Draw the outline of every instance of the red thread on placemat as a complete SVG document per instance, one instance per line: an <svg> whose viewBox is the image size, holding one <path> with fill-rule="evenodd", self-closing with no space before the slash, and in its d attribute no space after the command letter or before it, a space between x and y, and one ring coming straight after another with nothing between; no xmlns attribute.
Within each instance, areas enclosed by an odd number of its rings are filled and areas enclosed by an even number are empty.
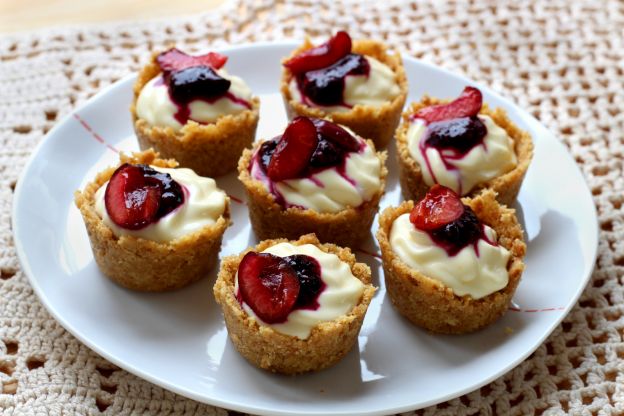
<svg viewBox="0 0 624 416"><path fill-rule="evenodd" d="M230 194L227 194L229 198L235 202L236 202L240 204L245 204L245 202L241 199L234 196Z"/></svg>
<svg viewBox="0 0 624 416"><path fill-rule="evenodd" d="M354 250L370 256L374 257L378 259L380 259L382 258L381 255L371 252L368 251L361 248L357 248Z"/></svg>
<svg viewBox="0 0 624 416"><path fill-rule="evenodd" d="M537 312L547 312L565 310L565 307L554 307L538 309L523 309L513 306L512 306L508 308L508 310L516 312L534 313ZM356 248L355 251L380 259L383 258L378 254L374 253L361 248Z"/></svg>
<svg viewBox="0 0 624 416"><path fill-rule="evenodd" d="M98 133L94 131L92 127L83 119L76 113L73 113L73 117L89 132L94 139L100 143L105 145L106 146L111 150L119 154L119 150L105 141Z"/></svg>
<svg viewBox="0 0 624 416"><path fill-rule="evenodd" d="M544 308L540 309L522 309L515 307L511 307L507 308L511 311L518 312L534 313L535 312L546 312L564 310L566 309L563 307Z"/></svg>

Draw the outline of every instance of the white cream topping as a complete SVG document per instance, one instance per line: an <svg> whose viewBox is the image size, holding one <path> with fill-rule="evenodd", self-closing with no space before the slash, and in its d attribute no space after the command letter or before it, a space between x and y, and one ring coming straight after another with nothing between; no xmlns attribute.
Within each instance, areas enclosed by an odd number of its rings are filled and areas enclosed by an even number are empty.
<svg viewBox="0 0 624 416"><path fill-rule="evenodd" d="M176 131L180 130L183 126L174 116L178 111L178 106L170 97L168 89L161 74L148 82L141 91L137 99L136 108L137 116L147 121L150 126L170 127ZM199 99L191 101L188 105L190 112L189 119L202 123L210 123L216 121L221 115L236 114L248 109L245 105L225 96L211 102ZM252 95L251 90L241 78L228 74L224 69L216 71L220 76L232 81L228 92L238 99L250 102Z"/></svg>
<svg viewBox="0 0 624 416"><path fill-rule="evenodd" d="M467 245L454 256L449 256L445 250L437 245L426 232L418 230L409 220L409 212L398 217L393 223L390 234L390 244L393 250L403 262L413 269L431 278L438 280L451 289L458 296L470 295L475 299L481 298L497 291L507 286L508 280L507 263L511 253L502 246L492 244L484 239L478 240L476 247L472 244ZM484 224L485 235L490 242L497 242L496 232Z"/></svg>
<svg viewBox="0 0 624 416"><path fill-rule="evenodd" d="M330 167L305 178L286 180L274 183L275 188L281 195L287 206L296 206L321 212L335 213L350 207L356 207L369 200L378 192L381 186L381 162L371 147L351 131L346 129L363 144L363 148L358 152L348 153L345 157L345 168L343 173L336 167ZM251 176L264 184L267 190L271 190L269 180L263 172L258 159L254 157L252 164Z"/></svg>
<svg viewBox="0 0 624 416"><path fill-rule="evenodd" d="M295 77L289 82L289 89L292 97L295 101L302 102L309 106L319 108L328 112L349 111L354 106L358 104L378 107L394 99L400 92L400 88L396 81L396 77L392 69L378 60L369 56L365 56L370 65L370 71L368 75L347 75L345 78L345 84L343 98L344 102L347 106L342 105L334 106L324 106L316 104L303 97L299 89Z"/></svg>
<svg viewBox="0 0 624 416"><path fill-rule="evenodd" d="M463 195L467 194L477 185L506 173L516 166L517 160L513 147L513 142L505 130L496 124L488 115L478 115L479 119L486 125L487 133L482 144L476 145L462 157L457 158L457 152L452 149L437 149L433 147L426 146L421 150L420 143L423 139L427 129L426 123L420 119L412 121L407 132L408 151L411 156L420 166L425 183L430 186L436 183L446 186ZM427 154L423 156L423 150Z"/></svg>
<svg viewBox="0 0 624 416"><path fill-rule="evenodd" d="M116 236L132 236L163 243L171 241L196 231L204 227L214 225L225 210L226 204L226 194L216 186L216 182L210 178L198 176L191 169L181 168L172 169L150 166L155 170L168 174L185 189L185 198L184 203L154 223L138 230L129 230L118 226L111 220L106 209L104 196L108 182L101 186L95 194L95 207L96 211L105 224L110 228Z"/></svg>
<svg viewBox="0 0 624 416"><path fill-rule="evenodd" d="M296 309L289 314L286 322L277 324L267 324L260 319L246 303L242 303L243 308L248 315L256 319L258 323L268 326L281 333L304 339L308 338L313 328L320 322L331 321L349 312L359 301L364 289L364 284L352 274L350 266L334 254L325 252L310 244L296 246L289 243L280 243L262 251L281 257L299 254L307 255L316 259L321 267L321 278L325 284L325 288L320 294L318 298L319 307L315 310L307 309ZM235 280L235 293L238 293L238 274Z"/></svg>

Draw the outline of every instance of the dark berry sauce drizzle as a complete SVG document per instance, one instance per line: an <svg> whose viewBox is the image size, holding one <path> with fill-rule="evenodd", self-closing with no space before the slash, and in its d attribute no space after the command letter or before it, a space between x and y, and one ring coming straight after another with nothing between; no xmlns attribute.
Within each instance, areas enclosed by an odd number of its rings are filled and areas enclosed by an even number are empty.
<svg viewBox="0 0 624 416"><path fill-rule="evenodd" d="M449 257L454 256L467 246L472 245L477 256L479 256L478 242L482 240L493 246L499 245L495 241L491 241L485 232L485 226L481 224L471 208L465 205L464 213L457 219L437 229L430 231L425 231L436 245L445 250Z"/></svg>
<svg viewBox="0 0 624 416"><path fill-rule="evenodd" d="M295 271L300 283L300 290L293 310L301 309L310 310L317 310L320 306L318 299L320 295L324 290L326 286L321 277L321 266L315 258L305 255L293 255L283 258Z"/></svg>
<svg viewBox="0 0 624 416"><path fill-rule="evenodd" d="M365 149L365 143L358 139L358 148L352 152L345 149L325 137L321 132L317 132L318 142L317 147L312 156L308 167L300 176L300 178L306 178L310 180L319 187L323 188L323 183L312 176L328 168L335 168L336 172L347 181L356 187L356 181L348 176L346 169L346 161L349 154L355 152L359 153ZM267 175L267 169L272 156L282 136L277 136L272 139L265 141L254 155L248 171L252 172L254 165L257 166L256 173L261 177L255 177L268 185L270 193L274 195L277 203L285 208L294 207L305 209L304 207L287 203L275 184ZM315 123L320 120L314 120Z"/></svg>
<svg viewBox="0 0 624 416"><path fill-rule="evenodd" d="M350 53L328 67L317 70L309 71L296 76L297 87L306 105L334 106L342 106L348 108L352 108L352 106L344 102L345 77L350 76L363 76L368 77L370 73L370 65L367 59L363 55Z"/></svg>
<svg viewBox="0 0 624 416"><path fill-rule="evenodd" d="M315 258L305 255L290 255L282 258L289 266L293 268L299 281L300 287L298 296L292 311L297 310L317 310L320 308L319 297L327 286L321 277L321 265ZM236 291L236 298L240 305L244 303L240 289Z"/></svg>
<svg viewBox="0 0 624 416"><path fill-rule="evenodd" d="M190 102L199 100L211 104L222 98L226 98L233 102L246 108L251 110L251 103L241 98L237 97L229 91L231 82L218 74L212 68L205 66L198 66L168 73L165 72L161 78L155 83L155 86L163 85L167 86L169 96L171 100L177 108L174 118L181 124L184 125L190 120ZM192 120L202 124L208 124L196 120Z"/></svg>
<svg viewBox="0 0 624 416"><path fill-rule="evenodd" d="M160 199L159 208L156 217L159 219L167 215L182 206L186 198L188 198L189 192L187 188L176 181L167 173L159 172L147 165L137 165L142 168L144 176L148 181L158 184L162 191Z"/></svg>
<svg viewBox="0 0 624 416"><path fill-rule="evenodd" d="M483 122L476 116L471 116L439 121L427 124L425 132L421 138L418 145L421 153L425 161L427 169L435 183L439 183L432 168L427 152L427 148L433 148L437 150L446 169L450 171L457 171L458 169L453 162L464 158L467 153L477 146L482 146L487 150L486 144L484 140L487 134L487 128ZM463 195L461 182L458 178L458 194Z"/></svg>

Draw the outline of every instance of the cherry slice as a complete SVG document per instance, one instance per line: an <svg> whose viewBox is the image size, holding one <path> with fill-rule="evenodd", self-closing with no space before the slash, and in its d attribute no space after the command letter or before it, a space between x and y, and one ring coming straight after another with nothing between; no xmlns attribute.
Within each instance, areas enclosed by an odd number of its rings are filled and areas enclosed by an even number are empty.
<svg viewBox="0 0 624 416"><path fill-rule="evenodd" d="M443 226L456 220L464 213L465 207L461 201L460 197L453 190L438 184L434 184L430 189L424 198L416 204L410 214L410 220L416 228L425 231L430 231L438 229Z"/></svg>
<svg viewBox="0 0 624 416"><path fill-rule="evenodd" d="M336 144L345 150L351 152L359 150L361 144L350 133L340 126L327 120L317 119L313 119L313 122L319 134L324 138Z"/></svg>
<svg viewBox="0 0 624 416"><path fill-rule="evenodd" d="M459 97L450 103L437 105L426 107L418 111L412 118L417 118L424 119L427 123L463 117L469 117L477 115L481 109L482 105L482 93L476 88L468 86L464 89Z"/></svg>
<svg viewBox="0 0 624 416"><path fill-rule="evenodd" d="M120 227L132 230L138 230L154 222L157 217L162 190L157 184L150 184L144 176L141 167L128 164L124 164L117 169L112 176L105 191L105 206L108 214L112 221Z"/></svg>
<svg viewBox="0 0 624 416"><path fill-rule="evenodd" d="M249 252L243 258L238 269L238 281L241 298L262 321L271 324L284 322L294 306L300 290L300 285L295 270L283 259L268 253Z"/></svg>
<svg viewBox="0 0 624 416"><path fill-rule="evenodd" d="M316 128L310 119L306 117L296 117L289 125L284 132L272 156L267 168L267 176L274 181L278 181L295 178L305 170L309 163L310 158L318 143Z"/></svg>
<svg viewBox="0 0 624 416"><path fill-rule="evenodd" d="M181 51L176 48L172 48L158 55L157 62L163 72L170 72L177 71L196 66L206 66L216 69L220 69L226 62L228 57L215 52L210 52L204 55L194 56L189 55Z"/></svg>
<svg viewBox="0 0 624 416"><path fill-rule="evenodd" d="M352 42L348 33L344 31L338 31L328 42L303 52L286 61L284 65L295 75L304 73L313 70L324 68L331 65L351 52Z"/></svg>

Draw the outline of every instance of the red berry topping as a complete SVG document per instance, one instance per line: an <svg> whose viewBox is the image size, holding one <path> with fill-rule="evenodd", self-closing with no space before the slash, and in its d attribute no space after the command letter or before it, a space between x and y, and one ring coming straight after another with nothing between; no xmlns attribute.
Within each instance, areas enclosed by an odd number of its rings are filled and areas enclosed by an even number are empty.
<svg viewBox="0 0 624 416"><path fill-rule="evenodd" d="M300 286L295 270L285 261L281 258L268 253L261 253L249 252L243 258L238 269L238 281L241 298L254 312L263 321L270 324L284 322L294 306L299 294Z"/></svg>
<svg viewBox="0 0 624 416"><path fill-rule="evenodd" d="M321 119L311 119L317 129L318 135L323 138L328 140L336 144L344 150L349 152L358 151L360 148L360 142L346 130L340 126L332 122Z"/></svg>
<svg viewBox="0 0 624 416"><path fill-rule="evenodd" d="M453 190L438 184L434 184L430 189L424 198L416 204L410 214L410 220L416 228L425 231L430 231L438 229L458 219L464 213L465 208L459 196Z"/></svg>
<svg viewBox="0 0 624 416"><path fill-rule="evenodd" d="M455 220L450 222L435 230L428 232L433 240L447 252L451 256L457 254L463 247L476 241L483 235L482 227L478 219L473 211L470 207L465 206L465 210L461 216Z"/></svg>
<svg viewBox="0 0 624 416"><path fill-rule="evenodd" d="M318 261L313 257L305 255L292 255L283 258L295 271L300 284L300 288L295 307L296 308L314 309L319 307L318 300L319 295L325 287L325 283L321 280L321 267Z"/></svg>
<svg viewBox="0 0 624 416"><path fill-rule="evenodd" d="M317 146L318 142L316 128L310 119L305 117L296 117L289 125L284 132L275 149L267 168L267 176L274 181L279 181L298 177L306 168L313 153Z"/></svg>
<svg viewBox="0 0 624 416"><path fill-rule="evenodd" d="M473 87L466 87L458 98L447 104L436 105L424 108L418 111L412 118L422 118L428 123L457 118L476 116L479 112L482 106L482 95L480 91Z"/></svg>
<svg viewBox="0 0 624 416"><path fill-rule="evenodd" d="M463 154L467 153L471 149L482 142L487 133L487 128L483 122L476 116L464 117L434 122L427 125L427 137L425 143L429 146L440 149L454 149Z"/></svg>
<svg viewBox="0 0 624 416"><path fill-rule="evenodd" d="M198 56L191 56L175 48L173 48L158 55L157 62L163 72L170 72L177 71L196 66L205 66L216 69L220 69L226 62L228 57L215 52L210 52L206 54Z"/></svg>
<svg viewBox="0 0 624 416"><path fill-rule="evenodd" d="M183 203L184 197L181 186L171 178L169 174L158 172L148 166L123 164L112 175L105 192L105 205L108 215L115 224L123 228L131 230L138 230L156 221Z"/></svg>
<svg viewBox="0 0 624 416"><path fill-rule="evenodd" d="M324 68L307 72L297 77L298 84L304 95L318 105L332 106L330 105L344 105L344 99L345 77L348 75L368 75L370 71L370 65L368 61L364 56L356 54L348 54L332 65Z"/></svg>
<svg viewBox="0 0 624 416"><path fill-rule="evenodd" d="M284 65L295 75L304 73L310 71L327 67L333 64L351 52L352 42L350 37L346 31L340 31L327 42L321 45L303 52L286 61Z"/></svg>
<svg viewBox="0 0 624 416"><path fill-rule="evenodd" d="M175 71L168 78L168 84L172 98L179 103L187 103L198 98L214 98L222 96L230 89L231 82L217 74L215 70L209 67L203 66L195 66L184 69Z"/></svg>

